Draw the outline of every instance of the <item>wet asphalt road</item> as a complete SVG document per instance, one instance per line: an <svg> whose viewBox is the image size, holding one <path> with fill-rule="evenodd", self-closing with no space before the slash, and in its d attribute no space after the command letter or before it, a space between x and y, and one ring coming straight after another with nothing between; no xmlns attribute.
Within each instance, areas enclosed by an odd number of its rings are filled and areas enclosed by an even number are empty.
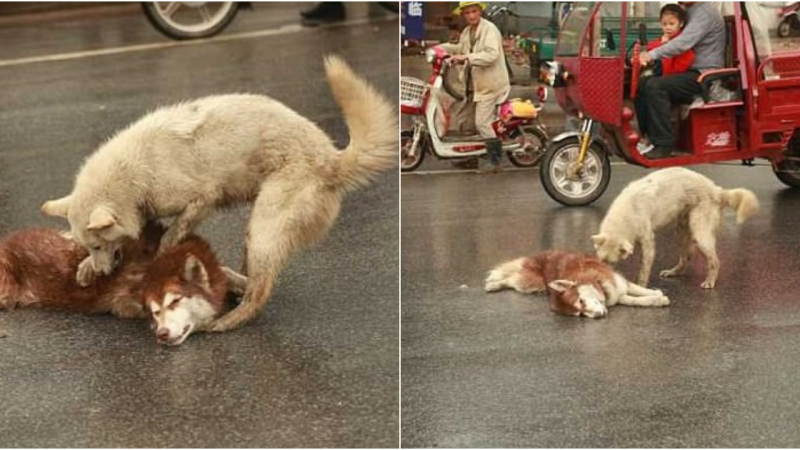
<svg viewBox="0 0 800 450"><path fill-rule="evenodd" d="M294 258L282 275L266 310L255 320L239 330L225 334L195 335L178 348L158 348L146 322L33 310L0 311L0 421L0 447L396 447L398 442L398 174L385 174L371 187L348 196L338 222L324 241ZM396 16L379 15L368 20L367 4L347 6L353 24L299 31L298 13L304 4L255 4L255 11L242 13L223 36L252 31L273 30L265 36L151 49L100 56L81 56L53 62L25 62L18 59L168 41L149 27L136 5L83 18L22 23L3 22L0 38L0 235L28 226L63 227L65 223L39 215L41 202L67 193L83 158L107 137L156 106L216 93L249 92L269 94L318 122L342 147L347 141L347 130L322 74L322 55L337 51L390 98L397 98L398 61L381 55L396 54L398 30ZM226 264L239 267L248 208L220 212L200 227Z"/></svg>
<svg viewBox="0 0 800 450"><path fill-rule="evenodd" d="M768 167L706 166L695 168L724 187L745 187L754 191L762 203L761 213L739 227L729 214L722 224L717 245L722 267L716 290L703 291L704 261L699 257L684 278L651 281L669 295L673 305L663 308L613 307L605 320L579 319L553 315L543 296L527 296L508 291L488 295L481 290L485 272L500 262L554 247L592 252L590 241L613 198L628 182L647 173L644 169L614 164L611 184L603 197L590 207L564 208L548 198L538 182L538 170L491 174L402 175L401 249L402 329L402 446L408 447L796 447L800 441L800 393L798 389L800 318L798 299L800 192L784 189ZM659 235L654 274L676 261L670 230ZM639 257L618 267L628 277L635 277Z"/></svg>

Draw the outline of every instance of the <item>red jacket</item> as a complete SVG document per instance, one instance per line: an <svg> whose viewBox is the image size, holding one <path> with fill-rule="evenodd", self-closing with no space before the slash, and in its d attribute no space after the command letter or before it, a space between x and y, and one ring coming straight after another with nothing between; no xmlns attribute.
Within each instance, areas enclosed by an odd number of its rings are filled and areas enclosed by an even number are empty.
<svg viewBox="0 0 800 450"><path fill-rule="evenodd" d="M690 68L693 63L695 58L695 51L691 49L681 54L673 57L661 59L662 69L662 74L663 76L685 72ZM649 42L646 48L648 52L658 47L664 43L659 39L654 41ZM672 39L673 39L681 33L677 33Z"/></svg>

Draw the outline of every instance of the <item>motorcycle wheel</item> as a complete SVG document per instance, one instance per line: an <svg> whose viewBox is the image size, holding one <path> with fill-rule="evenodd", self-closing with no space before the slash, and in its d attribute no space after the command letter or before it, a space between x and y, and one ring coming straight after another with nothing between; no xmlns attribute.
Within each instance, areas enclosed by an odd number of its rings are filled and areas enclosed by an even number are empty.
<svg viewBox="0 0 800 450"><path fill-rule="evenodd" d="M227 27L235 17L239 7L238 2L143 2L142 7L147 19L159 32L175 40L186 40L210 37L219 33Z"/></svg>
<svg viewBox="0 0 800 450"><path fill-rule="evenodd" d="M590 204L599 198L605 191L610 180L611 170L609 158L605 152L596 144L591 145L587 150L583 168L579 173L575 173L575 165L580 149L579 140L575 138L557 144L547 150L540 165L540 179L545 190L552 199L566 206L584 206Z"/></svg>
<svg viewBox="0 0 800 450"><path fill-rule="evenodd" d="M517 152L511 151L507 152L508 159L514 166L526 168L533 167L539 162L545 153L548 137L544 131L538 127L520 128L521 137L529 144L525 148L524 152Z"/></svg>
<svg viewBox="0 0 800 450"><path fill-rule="evenodd" d="M408 155L413 139L413 130L403 130L400 135L401 139L401 164L400 162L401 172L410 172L415 170L422 164L427 150L425 141L421 141L417 150L417 153L413 156Z"/></svg>

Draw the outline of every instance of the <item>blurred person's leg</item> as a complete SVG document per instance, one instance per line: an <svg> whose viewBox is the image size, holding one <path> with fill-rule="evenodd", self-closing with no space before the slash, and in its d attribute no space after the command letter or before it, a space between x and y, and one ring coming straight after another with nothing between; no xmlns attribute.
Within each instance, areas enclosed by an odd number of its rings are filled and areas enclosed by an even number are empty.
<svg viewBox="0 0 800 450"><path fill-rule="evenodd" d="M313 7L300 13L303 19L302 21L303 25L310 26L314 26L325 23L341 21L345 19L345 8L343 2L324 2L319 2Z"/></svg>

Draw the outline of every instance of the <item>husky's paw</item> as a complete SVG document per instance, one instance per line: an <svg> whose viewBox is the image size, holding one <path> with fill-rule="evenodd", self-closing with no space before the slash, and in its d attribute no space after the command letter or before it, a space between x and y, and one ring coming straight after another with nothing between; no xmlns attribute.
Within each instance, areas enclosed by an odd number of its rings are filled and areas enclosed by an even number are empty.
<svg viewBox="0 0 800 450"><path fill-rule="evenodd" d="M86 257L79 265L76 274L76 281L80 286L85 287L89 286L94 280L96 275L93 267L91 257Z"/></svg>
<svg viewBox="0 0 800 450"><path fill-rule="evenodd" d="M493 292L501 290L504 286L503 285L500 281L491 281L487 279L485 282L484 287L485 292Z"/></svg>
<svg viewBox="0 0 800 450"><path fill-rule="evenodd" d="M713 289L715 286L715 281L709 280L705 280L701 285L702 288L705 289Z"/></svg>
<svg viewBox="0 0 800 450"><path fill-rule="evenodd" d="M501 290L507 287L506 280L507 282L507 274L500 270L496 269L490 271L487 276L484 282L484 288L485 292L492 292Z"/></svg>

